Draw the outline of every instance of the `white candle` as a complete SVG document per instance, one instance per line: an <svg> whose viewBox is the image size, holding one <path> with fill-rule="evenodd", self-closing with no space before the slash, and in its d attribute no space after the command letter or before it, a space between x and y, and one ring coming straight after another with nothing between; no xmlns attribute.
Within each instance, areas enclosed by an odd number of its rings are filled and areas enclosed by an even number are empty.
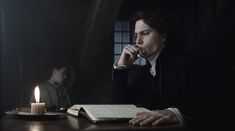
<svg viewBox="0 0 235 131"><path fill-rule="evenodd" d="M34 92L36 103L31 103L31 113L35 115L43 115L45 111L45 103L40 103L40 91L38 86L36 86Z"/></svg>

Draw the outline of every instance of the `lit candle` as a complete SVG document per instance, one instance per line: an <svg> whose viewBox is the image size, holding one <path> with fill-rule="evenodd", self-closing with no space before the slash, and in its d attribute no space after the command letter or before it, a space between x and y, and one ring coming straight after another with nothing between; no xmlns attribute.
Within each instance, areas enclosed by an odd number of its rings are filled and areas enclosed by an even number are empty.
<svg viewBox="0 0 235 131"><path fill-rule="evenodd" d="M31 113L35 115L43 115L45 111L45 103L40 103L40 93L39 86L36 86L34 92L36 103L31 103Z"/></svg>

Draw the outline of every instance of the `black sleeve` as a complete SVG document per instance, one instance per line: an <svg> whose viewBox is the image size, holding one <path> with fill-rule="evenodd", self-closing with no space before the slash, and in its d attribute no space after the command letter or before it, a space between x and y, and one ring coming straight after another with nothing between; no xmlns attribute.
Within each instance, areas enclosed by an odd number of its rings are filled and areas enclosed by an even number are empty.
<svg viewBox="0 0 235 131"><path fill-rule="evenodd" d="M112 98L113 102L116 103L125 103L127 102L125 98L128 96L127 90L125 89L127 89L128 73L128 69L113 69L113 79L112 77L113 81Z"/></svg>

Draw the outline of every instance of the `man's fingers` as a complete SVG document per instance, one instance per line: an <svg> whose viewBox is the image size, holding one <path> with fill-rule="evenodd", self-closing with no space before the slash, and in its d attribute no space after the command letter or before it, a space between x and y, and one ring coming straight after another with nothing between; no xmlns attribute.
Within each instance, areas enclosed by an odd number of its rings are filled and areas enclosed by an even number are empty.
<svg viewBox="0 0 235 131"><path fill-rule="evenodd" d="M142 115L147 113L149 112L140 112L135 115L137 116Z"/></svg>
<svg viewBox="0 0 235 131"><path fill-rule="evenodd" d="M156 118L153 117L155 116L149 116L148 118L140 122L141 127L142 126L146 125L150 125Z"/></svg>
<svg viewBox="0 0 235 131"><path fill-rule="evenodd" d="M137 118L133 118L129 123L133 125L137 125L138 124L145 119L147 118L145 117L135 117Z"/></svg>
<svg viewBox="0 0 235 131"><path fill-rule="evenodd" d="M127 45L127 47L134 51L136 53L140 52L139 51L137 47L132 45Z"/></svg>
<svg viewBox="0 0 235 131"><path fill-rule="evenodd" d="M170 122L170 118L171 119L169 115L165 115L161 117L153 122L152 125L155 126L165 124Z"/></svg>
<svg viewBox="0 0 235 131"><path fill-rule="evenodd" d="M125 49L125 54L128 54L132 60L133 59L134 59L135 56L130 49L126 48Z"/></svg>
<svg viewBox="0 0 235 131"><path fill-rule="evenodd" d="M137 49L138 54L136 55L139 57L145 57L146 52L145 51L143 48L136 45L133 45L135 49Z"/></svg>
<svg viewBox="0 0 235 131"><path fill-rule="evenodd" d="M144 115L140 115L136 117L129 121L130 124L137 125L137 124L140 125L138 124L149 117L149 115L147 114L142 114Z"/></svg>

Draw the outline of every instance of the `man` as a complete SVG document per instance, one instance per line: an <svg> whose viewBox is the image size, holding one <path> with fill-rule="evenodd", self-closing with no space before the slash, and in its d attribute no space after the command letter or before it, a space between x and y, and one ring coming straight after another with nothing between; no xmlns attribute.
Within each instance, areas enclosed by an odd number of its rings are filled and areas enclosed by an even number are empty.
<svg viewBox="0 0 235 131"><path fill-rule="evenodd" d="M119 60L114 65L113 75L114 85L113 91L116 102L121 103L133 103L139 106L143 106L154 111L148 112L142 112L137 114L136 117L129 121L130 124L137 125L151 125L155 126L165 124L175 124L184 125L185 121L191 119L187 111L190 107L186 100L189 100L187 91L189 91L187 83L187 64L185 61L186 57L176 50L170 48L167 42L167 34L166 30L167 26L166 21L166 17L163 13L156 9L157 10L144 10L136 13L133 18L133 21L135 25L135 31L136 45L127 45L123 50ZM145 58L147 60L147 64L143 66L137 66L132 64L139 57Z"/></svg>
<svg viewBox="0 0 235 131"><path fill-rule="evenodd" d="M50 78L45 82L39 84L40 92L40 100L41 102L45 102L47 109L47 110L52 111L67 111L65 110L71 106L70 98L64 85L64 82L67 77L67 70L65 66L61 65L58 64L53 67ZM34 96L31 96L30 104L33 101L35 101Z"/></svg>

